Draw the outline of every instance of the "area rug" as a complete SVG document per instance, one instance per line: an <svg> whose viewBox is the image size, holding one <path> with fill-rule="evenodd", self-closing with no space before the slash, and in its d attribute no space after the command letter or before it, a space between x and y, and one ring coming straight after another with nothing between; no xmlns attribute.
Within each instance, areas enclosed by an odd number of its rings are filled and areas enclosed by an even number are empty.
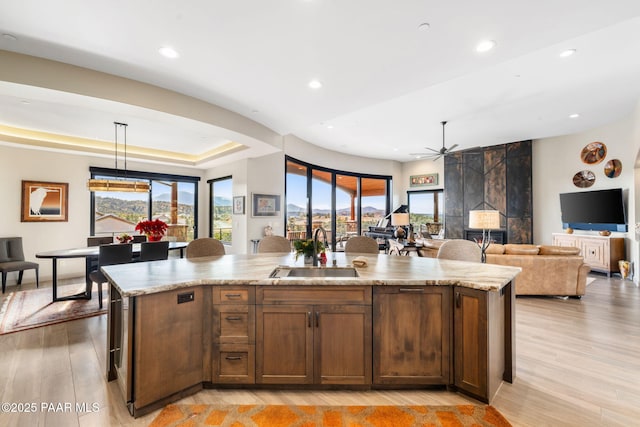
<svg viewBox="0 0 640 427"><path fill-rule="evenodd" d="M93 296L91 300L76 300L52 302L52 288L46 288L13 292L6 298L0 311L0 335L54 324L103 314L107 312L108 292L103 292L103 309L99 309L97 298L97 289L94 285ZM58 286L58 296L71 295L84 291L85 283L72 285Z"/></svg>
<svg viewBox="0 0 640 427"><path fill-rule="evenodd" d="M393 427L426 426L460 427L465 426L512 426L493 406L466 405L448 406L303 406L281 405L186 405L172 404L165 407L149 426L152 427L185 427L189 426L252 427Z"/></svg>

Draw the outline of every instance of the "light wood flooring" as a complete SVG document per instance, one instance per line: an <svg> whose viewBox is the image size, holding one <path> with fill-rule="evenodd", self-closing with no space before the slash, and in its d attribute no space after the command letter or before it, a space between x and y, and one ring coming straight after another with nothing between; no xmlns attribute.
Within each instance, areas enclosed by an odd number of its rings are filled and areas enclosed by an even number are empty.
<svg viewBox="0 0 640 427"><path fill-rule="evenodd" d="M524 297L516 299L517 377L514 384L503 384L492 404L506 416L514 426L640 426L640 289L631 282L594 275L597 279L587 289L587 295L581 300L572 299ZM30 414L0 413L0 426L147 426L159 411L137 419L129 416L115 383L105 381L106 315L91 318L0 336L0 401L18 404L36 404L36 412ZM336 405L359 404L421 404L440 405L478 402L458 394L441 390L383 391L358 392L342 391L278 391L204 390L180 401L184 403L270 403ZM76 411L76 402L90 410L95 402L98 411ZM34 285L23 285L26 290Z"/></svg>

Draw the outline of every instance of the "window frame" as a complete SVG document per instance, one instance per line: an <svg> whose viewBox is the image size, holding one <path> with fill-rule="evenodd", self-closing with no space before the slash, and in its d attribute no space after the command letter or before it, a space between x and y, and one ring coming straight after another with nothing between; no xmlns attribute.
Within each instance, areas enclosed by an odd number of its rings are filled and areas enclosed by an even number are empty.
<svg viewBox="0 0 640 427"><path fill-rule="evenodd" d="M227 175L229 176L220 177L207 180L207 184L209 184L209 210L208 237L213 238L214 236L214 208L213 203L215 196L213 187L215 183L223 181L230 180L233 189L233 175ZM227 241L221 240L224 244L233 245L233 229L231 235L231 241ZM233 190L231 196L232 204L233 202ZM233 218L233 203L231 213Z"/></svg>
<svg viewBox="0 0 640 427"><path fill-rule="evenodd" d="M386 189L385 200L385 211L384 216L388 216L391 211L391 203L393 195L393 179L391 175L380 175L354 172L335 169L317 165L294 158L290 156L285 156L284 161L285 198L283 219L284 230L287 230L288 209L287 166L287 162L292 162L300 165L306 168L306 183L307 207L307 215L306 234L309 238L312 232L313 190L313 181L314 177L313 172L315 170L331 174L331 228L331 251L336 251L336 228L337 224L336 213L336 201L337 175L350 176L357 178L356 214L357 220L357 234L362 235L362 179L378 179L385 180Z"/></svg>
<svg viewBox="0 0 640 427"><path fill-rule="evenodd" d="M103 176L113 178L131 178L141 180L148 180L150 185L152 181L161 180L192 183L194 184L194 239L198 237L198 196L199 188L198 184L201 179L197 176L179 175L163 173L148 172L132 170L126 170L126 176L123 176L123 171L111 168L91 167L89 169L91 180L99 176ZM95 193L90 191L90 236L95 235ZM147 219L151 219L152 213L152 191L150 186L150 190L148 194Z"/></svg>

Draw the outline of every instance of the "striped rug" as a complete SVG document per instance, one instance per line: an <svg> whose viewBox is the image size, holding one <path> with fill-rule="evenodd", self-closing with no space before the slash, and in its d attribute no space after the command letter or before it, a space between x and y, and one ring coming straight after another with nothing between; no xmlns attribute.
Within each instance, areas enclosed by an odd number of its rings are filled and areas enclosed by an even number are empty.
<svg viewBox="0 0 640 427"><path fill-rule="evenodd" d="M460 427L465 426L506 426L512 426L494 407L483 405L431 406L303 406L281 405L192 405L172 404L165 407L149 426L154 427L203 426L238 427L313 427L317 426L330 427L394 427L427 426Z"/></svg>

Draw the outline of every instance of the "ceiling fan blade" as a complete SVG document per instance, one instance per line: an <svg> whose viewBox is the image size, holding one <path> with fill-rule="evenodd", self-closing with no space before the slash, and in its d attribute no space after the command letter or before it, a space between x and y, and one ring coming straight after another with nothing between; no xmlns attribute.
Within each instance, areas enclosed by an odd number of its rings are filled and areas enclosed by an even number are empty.
<svg viewBox="0 0 640 427"><path fill-rule="evenodd" d="M453 145L447 149L447 152L450 152L454 150L458 145L459 144L455 144Z"/></svg>
<svg viewBox="0 0 640 427"><path fill-rule="evenodd" d="M440 153L440 150L434 149L430 147L423 147L426 149L433 151L435 153Z"/></svg>

